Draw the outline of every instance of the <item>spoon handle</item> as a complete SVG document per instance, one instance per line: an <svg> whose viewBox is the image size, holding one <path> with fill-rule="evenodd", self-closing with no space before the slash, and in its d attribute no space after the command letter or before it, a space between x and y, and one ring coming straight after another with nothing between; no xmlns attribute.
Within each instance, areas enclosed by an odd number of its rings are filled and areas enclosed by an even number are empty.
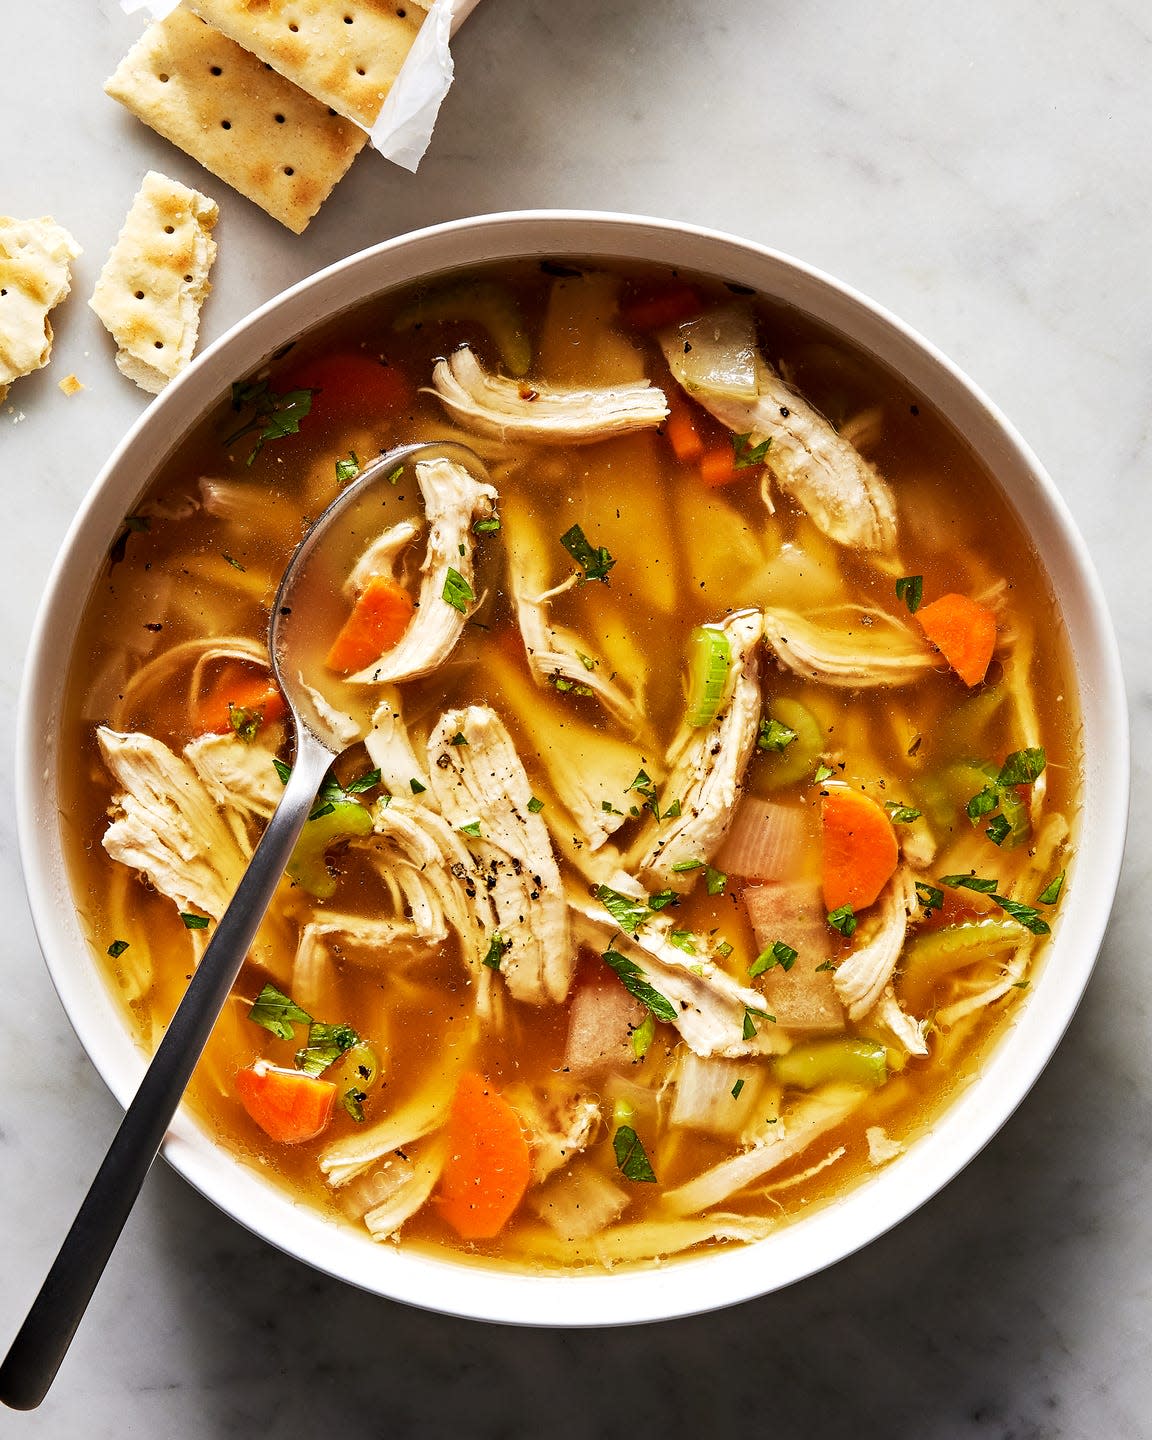
<svg viewBox="0 0 1152 1440"><path fill-rule="evenodd" d="M0 1402L19 1410L38 1407L52 1383L182 1097L193 1070L235 980L282 875L333 756L301 726L297 727L296 762L282 797L172 1019L47 1276L0 1369Z"/></svg>

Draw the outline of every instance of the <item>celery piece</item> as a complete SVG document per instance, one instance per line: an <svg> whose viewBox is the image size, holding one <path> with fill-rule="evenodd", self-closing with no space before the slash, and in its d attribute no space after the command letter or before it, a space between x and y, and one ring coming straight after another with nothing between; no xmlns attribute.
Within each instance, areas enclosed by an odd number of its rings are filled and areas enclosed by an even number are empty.
<svg viewBox="0 0 1152 1440"><path fill-rule="evenodd" d="M290 877L306 891L319 898L328 898L334 893L336 882L326 866L327 852L332 846L351 838L372 833L372 819L369 810L356 800L335 800L322 813L307 821L286 868Z"/></svg>
<svg viewBox="0 0 1152 1440"><path fill-rule="evenodd" d="M839 1037L803 1043L774 1059L773 1066L776 1079L784 1085L807 1089L828 1083L879 1086L887 1079L886 1049L883 1045L859 1038Z"/></svg>
<svg viewBox="0 0 1152 1440"><path fill-rule="evenodd" d="M531 366L533 355L531 343L523 327L518 306L509 292L501 286L487 281L466 281L439 290L404 307L393 319L392 328L398 332L406 332L420 325L457 322L478 324L486 330L499 351L504 365L510 375L516 378L524 377Z"/></svg>
<svg viewBox="0 0 1152 1440"><path fill-rule="evenodd" d="M981 920L918 933L905 946L897 983L903 1003L914 1013L922 1013L931 1002L933 989L940 980L955 971L1015 949L1022 939L1019 925L1008 918L991 917Z"/></svg>
<svg viewBox="0 0 1152 1440"><path fill-rule="evenodd" d="M797 736L780 752L762 750L760 762L756 767L755 786L756 790L770 792L789 785L809 780L815 769L822 751L824 738L820 726L812 712L798 700L780 697L766 707L767 719L779 721Z"/></svg>
<svg viewBox="0 0 1152 1440"><path fill-rule="evenodd" d="M705 625L694 628L690 635L688 665L688 693L686 723L690 726L697 728L707 725L714 719L724 698L731 662L731 647L727 634L716 625Z"/></svg>

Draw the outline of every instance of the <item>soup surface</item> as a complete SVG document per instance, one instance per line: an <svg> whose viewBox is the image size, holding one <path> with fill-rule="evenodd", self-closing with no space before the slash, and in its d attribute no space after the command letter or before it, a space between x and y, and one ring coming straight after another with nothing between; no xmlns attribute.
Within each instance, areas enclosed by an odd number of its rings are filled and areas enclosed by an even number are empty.
<svg viewBox="0 0 1152 1440"><path fill-rule="evenodd" d="M448 450L397 469L356 525L347 566L302 617L320 706L352 715L362 737L337 761L194 1080L190 1101L221 1141L319 1207L384 1239L535 1269L637 1262L758 1237L897 1158L968 1075L1025 994L1062 900L1080 773L1078 707L1054 601L1031 544L991 481L941 419L878 364L793 312L717 280L654 269L567 260L486 267L389 294L303 339L236 386L174 452L127 518L87 609L70 669L62 783L75 895L94 947L146 1043L154 1046L240 876L292 764L290 733L265 651L269 608L288 557L312 521L372 457L412 440L465 443L484 465Z"/></svg>

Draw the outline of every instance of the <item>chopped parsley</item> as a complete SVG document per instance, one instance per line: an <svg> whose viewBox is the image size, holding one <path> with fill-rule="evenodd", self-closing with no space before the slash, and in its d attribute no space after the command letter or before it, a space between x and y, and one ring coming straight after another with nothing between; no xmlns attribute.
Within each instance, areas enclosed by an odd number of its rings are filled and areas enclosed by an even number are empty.
<svg viewBox="0 0 1152 1440"><path fill-rule="evenodd" d="M1001 787L1032 784L1046 768L1046 755L1043 747L1032 747L1012 752L1006 759L997 777L997 784Z"/></svg>
<svg viewBox="0 0 1152 1440"><path fill-rule="evenodd" d="M528 802L527 807L530 814L538 814L544 807L544 802L533 795Z"/></svg>
<svg viewBox="0 0 1152 1440"><path fill-rule="evenodd" d="M314 1079L321 1074L344 1053L360 1042L360 1038L354 1029L346 1024L329 1025L313 1021L309 1028L307 1045L295 1054L295 1067Z"/></svg>
<svg viewBox="0 0 1152 1440"><path fill-rule="evenodd" d="M210 921L208 917L185 912L180 912L180 917L186 929L193 930L205 929L209 927Z"/></svg>
<svg viewBox="0 0 1152 1440"><path fill-rule="evenodd" d="M922 813L919 809L912 808L896 801L886 801L884 807L891 821L898 824L906 824L911 823L920 818Z"/></svg>
<svg viewBox="0 0 1152 1440"><path fill-rule="evenodd" d="M613 1147L618 1168L624 1177L632 1181L652 1183L656 1182L656 1176L642 1143L632 1126L622 1125L616 1131L613 1138Z"/></svg>
<svg viewBox="0 0 1152 1440"><path fill-rule="evenodd" d="M595 547L591 545L579 524L573 526L560 537L560 542L582 568L584 573L581 577L582 581L597 580L607 583L609 572L617 562L604 546Z"/></svg>
<svg viewBox="0 0 1152 1440"><path fill-rule="evenodd" d="M776 1024L775 1017L768 1012L750 1007L745 1007L742 1026L742 1035L745 1040L750 1040L756 1037L758 1033L755 1023L756 1017Z"/></svg>
<svg viewBox="0 0 1152 1440"><path fill-rule="evenodd" d="M451 738L449 743L454 746L468 746L469 742L462 732L456 732Z"/></svg>
<svg viewBox="0 0 1152 1440"><path fill-rule="evenodd" d="M734 466L737 470L762 465L771 446L772 440L770 436L757 444L752 443L752 431L744 434L731 434L734 456Z"/></svg>
<svg viewBox="0 0 1152 1440"><path fill-rule="evenodd" d="M926 915L942 907L944 899L944 895L942 890L925 882L916 881L915 886L916 894Z"/></svg>
<svg viewBox="0 0 1152 1440"><path fill-rule="evenodd" d="M292 773L292 767L288 765L278 758L273 757L273 765L282 784L287 785Z"/></svg>
<svg viewBox="0 0 1152 1440"><path fill-rule="evenodd" d="M903 599L910 614L915 614L921 605L923 592L923 577L919 575L898 578L895 583L895 592L898 599Z"/></svg>
<svg viewBox="0 0 1152 1440"><path fill-rule="evenodd" d="M781 753L797 739L797 732L774 718L760 720L757 744L758 749Z"/></svg>
<svg viewBox="0 0 1152 1440"><path fill-rule="evenodd" d="M835 930L847 938L853 935L857 927L857 921L852 906L845 904L827 914L827 923Z"/></svg>
<svg viewBox="0 0 1152 1440"><path fill-rule="evenodd" d="M728 875L708 865L706 869L706 888L708 895L714 897L723 893L727 884Z"/></svg>
<svg viewBox="0 0 1152 1440"><path fill-rule="evenodd" d="M338 459L335 463L335 477L338 484L345 484L356 478L360 470L360 462L354 451L350 450L347 458Z"/></svg>
<svg viewBox="0 0 1152 1440"><path fill-rule="evenodd" d="M834 972L838 968L831 959L827 959L815 967L816 973L827 972Z"/></svg>
<svg viewBox="0 0 1152 1440"><path fill-rule="evenodd" d="M238 413L250 409L252 413L245 423L225 439L224 446L230 446L244 436L256 432L255 443L246 460L250 467L266 443L298 432L302 421L310 412L316 390L304 388L286 392L274 392L266 379L253 383L237 382L232 385L232 409Z"/></svg>
<svg viewBox="0 0 1152 1440"><path fill-rule="evenodd" d="M290 998L270 983L266 982L249 1011L248 1018L268 1030L278 1038L290 1041L293 1037L293 1025L298 1024L312 1024L312 1017Z"/></svg>
<svg viewBox="0 0 1152 1440"><path fill-rule="evenodd" d="M232 556L225 552L221 552L221 555L228 565L243 573L246 573L246 567Z"/></svg>
<svg viewBox="0 0 1152 1440"><path fill-rule="evenodd" d="M674 1022L677 1017L677 1011L671 1002L651 986L644 978L644 972L629 958L609 948L602 956L603 960L614 972L629 993L646 1006L656 1018L666 1022Z"/></svg>
<svg viewBox="0 0 1152 1440"><path fill-rule="evenodd" d="M129 947L129 942L121 939L115 939L107 948L106 954L113 959L117 958L125 952Z"/></svg>
<svg viewBox="0 0 1152 1440"><path fill-rule="evenodd" d="M1002 814L997 814L992 820L985 831L986 837L999 847L1012 834L1012 823Z"/></svg>
<svg viewBox="0 0 1152 1440"><path fill-rule="evenodd" d="M691 859L680 861L673 864L672 869L673 873L685 873L696 869L705 867L705 862L700 859Z"/></svg>
<svg viewBox="0 0 1152 1440"><path fill-rule="evenodd" d="M352 1088L344 1092L341 1098L341 1104L352 1120L359 1124L364 1122L363 1102L367 1097L365 1092L355 1088Z"/></svg>
<svg viewBox="0 0 1152 1440"><path fill-rule="evenodd" d="M940 877L940 883L951 888L965 888L981 894L992 894L998 889L998 880L980 877L973 874L956 874Z"/></svg>
<svg viewBox="0 0 1152 1440"><path fill-rule="evenodd" d="M481 825L479 820L475 820L459 827L460 833L471 838L481 838Z"/></svg>
<svg viewBox="0 0 1152 1440"><path fill-rule="evenodd" d="M500 530L501 526L501 522L498 516L494 515L489 517L480 519L475 522L472 527L473 533L477 535L492 533Z"/></svg>
<svg viewBox="0 0 1152 1440"><path fill-rule="evenodd" d="M410 787L413 794L425 793L427 787L414 777L410 779Z"/></svg>
<svg viewBox="0 0 1152 1440"><path fill-rule="evenodd" d="M599 662L595 659L581 652L577 651L577 656L580 661L586 670L593 671L597 666Z"/></svg>
<svg viewBox="0 0 1152 1440"><path fill-rule="evenodd" d="M672 929L668 937L671 944L688 954L693 955L697 953L695 937L691 931L682 929Z"/></svg>
<svg viewBox="0 0 1152 1440"><path fill-rule="evenodd" d="M733 952L734 948L730 942L722 939L714 948L714 954L723 959L729 957Z"/></svg>
<svg viewBox="0 0 1152 1440"><path fill-rule="evenodd" d="M229 701L228 708L228 718L231 729L240 739L247 743L253 743L263 722L263 710L238 706Z"/></svg>
<svg viewBox="0 0 1152 1440"><path fill-rule="evenodd" d="M816 769L812 782L818 785L823 783L834 775L834 770L822 762Z"/></svg>
<svg viewBox="0 0 1152 1440"><path fill-rule="evenodd" d="M745 1081L742 1077L737 1079L730 1092L733 1099L738 1099L745 1085Z"/></svg>
<svg viewBox="0 0 1152 1440"><path fill-rule="evenodd" d="M655 1016L650 1010L640 1025L633 1030L630 1041L633 1052L637 1060L643 1060L655 1036Z"/></svg>
<svg viewBox="0 0 1152 1440"><path fill-rule="evenodd" d="M455 568L449 567L446 575L442 592L442 599L462 614L466 614L469 604L475 599L475 595L467 580Z"/></svg>
<svg viewBox="0 0 1152 1440"><path fill-rule="evenodd" d="M1056 904L1061 894L1065 879L1065 871L1060 871L1040 893L1037 898L1038 903L1049 905Z"/></svg>
<svg viewBox="0 0 1152 1440"><path fill-rule="evenodd" d="M487 968L499 970L504 953L511 947L511 940L507 939L498 931L493 934L487 951L482 962Z"/></svg>
<svg viewBox="0 0 1152 1440"><path fill-rule="evenodd" d="M1034 907L994 893L991 898L1007 914L1034 935L1042 935L1050 933L1050 927Z"/></svg>
<svg viewBox="0 0 1152 1440"><path fill-rule="evenodd" d="M786 971L790 970L798 957L798 951L782 940L776 940L772 945L764 949L753 962L748 971L749 977L755 977L776 966Z"/></svg>
<svg viewBox="0 0 1152 1440"><path fill-rule="evenodd" d="M405 467L403 462L395 467L386 477L387 483L395 487L403 475Z"/></svg>

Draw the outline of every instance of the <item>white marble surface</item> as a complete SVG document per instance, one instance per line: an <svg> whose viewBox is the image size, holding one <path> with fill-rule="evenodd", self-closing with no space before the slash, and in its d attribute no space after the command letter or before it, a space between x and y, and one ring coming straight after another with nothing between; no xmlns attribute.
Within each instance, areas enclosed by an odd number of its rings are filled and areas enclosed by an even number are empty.
<svg viewBox="0 0 1152 1440"><path fill-rule="evenodd" d="M22 659L42 584L80 495L146 399L114 371L106 338L83 303L144 169L155 164L221 198L221 255L203 329L209 339L286 284L375 240L439 219L520 206L588 206L688 218L763 240L844 277L902 315L971 372L1013 418L1054 474L1094 552L1120 633L1134 725L1136 784L1127 874L1098 970L1066 1042L1022 1109L967 1172L912 1220L828 1274L730 1312L619 1333L512 1332L415 1312L341 1288L243 1233L162 1166L153 1175L47 1404L33 1417L0 1412L0 1435L226 1437L265 1433L500 1437L719 1434L1141 1438L1152 1433L1152 1133L1147 944L1152 836L1149 534L1152 529L1152 132L1148 104L1152 14L1143 0L972 0L807 1L486 0L457 40L458 81L418 177L363 155L305 237L297 240L120 112L99 87L139 28L109 0L3 0L0 30L0 212L56 215L85 245L51 369L18 385L0 414L0 658L0 794L11 797L12 712ZM118 1112L74 1040L43 968L22 894L10 798L0 834L4 935L0 964L0 1344L14 1331L115 1124ZM71 370L88 388L69 400L55 386Z"/></svg>

